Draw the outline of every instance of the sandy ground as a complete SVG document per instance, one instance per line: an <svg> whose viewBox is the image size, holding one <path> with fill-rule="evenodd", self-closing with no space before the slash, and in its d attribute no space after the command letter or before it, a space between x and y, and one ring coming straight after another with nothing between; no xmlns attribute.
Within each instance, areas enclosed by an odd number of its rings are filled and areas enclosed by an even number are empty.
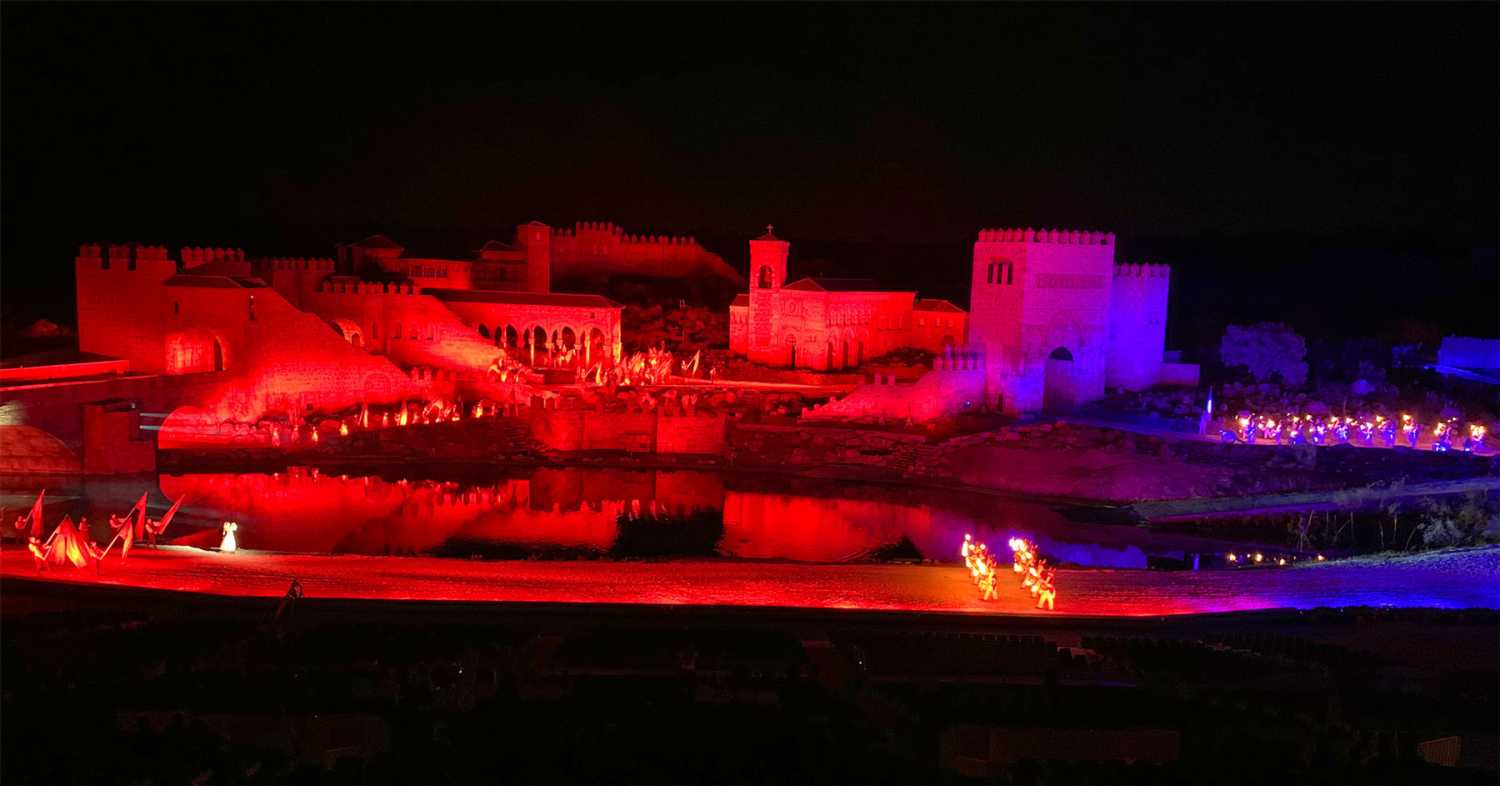
<svg viewBox="0 0 1500 786"><path fill-rule="evenodd" d="M982 602L963 568L945 566L847 565L698 561L648 563L501 561L476 561L415 557L330 556L244 551L228 555L186 547L133 550L123 565L112 555L102 569L54 569L38 574L27 551L9 546L0 552L0 579L39 578L56 581L243 596L281 596L295 577L308 597L415 600L753 606L994 614L1057 614L1087 616L1151 616L1269 609L1359 606L1459 608L1500 608L1500 547L1455 550L1421 555L1230 571L1176 572L1113 570L1068 570L1059 572L1056 612L1037 611L1018 583L1006 585L998 601Z"/></svg>

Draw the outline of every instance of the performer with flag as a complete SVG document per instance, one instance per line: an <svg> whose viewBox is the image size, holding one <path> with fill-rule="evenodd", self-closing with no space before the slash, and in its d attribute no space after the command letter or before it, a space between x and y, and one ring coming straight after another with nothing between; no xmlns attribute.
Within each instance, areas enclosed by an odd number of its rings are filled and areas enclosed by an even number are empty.
<svg viewBox="0 0 1500 786"><path fill-rule="evenodd" d="M145 530L150 543L153 548L157 545L157 537L165 532L177 512L188 496L184 494L177 499L160 520L146 520Z"/></svg>

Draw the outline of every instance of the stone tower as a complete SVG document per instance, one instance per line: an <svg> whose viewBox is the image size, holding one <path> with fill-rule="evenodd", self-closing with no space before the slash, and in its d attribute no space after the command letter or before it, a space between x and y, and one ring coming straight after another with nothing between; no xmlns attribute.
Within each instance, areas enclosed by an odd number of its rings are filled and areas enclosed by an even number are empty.
<svg viewBox="0 0 1500 786"><path fill-rule="evenodd" d="M549 226L538 221L532 221L517 228L516 243L524 249L526 260L526 291L537 293L550 293L550 273L552 260L551 245L552 231Z"/></svg>
<svg viewBox="0 0 1500 786"><path fill-rule="evenodd" d="M750 241L749 292L749 312L750 348L770 348L774 345L773 326L773 304L774 296L786 282L789 243L775 236L769 224L765 234ZM751 357L759 362L766 362L766 359Z"/></svg>
<svg viewBox="0 0 1500 786"><path fill-rule="evenodd" d="M974 246L971 291L970 341L981 345L987 357L986 402L991 406L998 404L1009 414L1052 408L1063 408L1103 396L1109 351L1112 283L1115 277L1114 233L1068 230L984 229Z"/></svg>

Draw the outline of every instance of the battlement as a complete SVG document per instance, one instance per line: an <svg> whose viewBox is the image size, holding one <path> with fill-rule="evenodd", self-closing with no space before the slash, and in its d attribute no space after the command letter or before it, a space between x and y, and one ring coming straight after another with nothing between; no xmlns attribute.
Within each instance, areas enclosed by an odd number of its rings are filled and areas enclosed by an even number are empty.
<svg viewBox="0 0 1500 786"><path fill-rule="evenodd" d="M984 357L981 353L964 348L960 349L948 347L944 353L935 357L932 372L983 372L985 367Z"/></svg>
<svg viewBox="0 0 1500 786"><path fill-rule="evenodd" d="M575 236L581 233L600 233L612 235L623 235L623 229L611 222L580 222L575 223L573 228L560 228L556 230L555 234L562 237Z"/></svg>
<svg viewBox="0 0 1500 786"><path fill-rule="evenodd" d="M563 238L575 237L581 233L608 234L622 244L679 246L698 246L696 238L691 236L650 235L625 233L622 228L610 222L577 222L574 228L564 228L557 230L556 235Z"/></svg>
<svg viewBox="0 0 1500 786"><path fill-rule="evenodd" d="M265 266L274 271L290 270L295 271L331 272L335 269L335 260L328 258L299 258L273 257L255 260L257 265Z"/></svg>
<svg viewBox="0 0 1500 786"><path fill-rule="evenodd" d="M629 244L658 245L696 245L696 239L691 237L646 235L627 235L623 237L622 242Z"/></svg>
<svg viewBox="0 0 1500 786"><path fill-rule="evenodd" d="M1114 274L1115 278L1132 278L1165 279L1170 277L1170 266L1165 264L1139 263L1135 264L1129 263L1121 263L1116 265Z"/></svg>
<svg viewBox="0 0 1500 786"><path fill-rule="evenodd" d="M336 281L321 281L316 292L324 294L348 294L363 295L386 294L402 294L409 295L418 294L412 283L350 282Z"/></svg>
<svg viewBox="0 0 1500 786"><path fill-rule="evenodd" d="M181 260L185 267L191 267L214 262L245 262L245 255L243 249L226 248L183 247L181 251Z"/></svg>
<svg viewBox="0 0 1500 786"><path fill-rule="evenodd" d="M1070 245L1111 246L1115 245L1115 236L1112 232L1054 229L1035 229L1029 228L1000 228L984 229L979 232L978 242L1037 243L1062 244Z"/></svg>
<svg viewBox="0 0 1500 786"><path fill-rule="evenodd" d="M170 262L166 246L154 246L135 243L110 244L106 247L96 243L80 245L79 258L83 260L98 261L102 267L120 266L132 269L131 265L137 262Z"/></svg>

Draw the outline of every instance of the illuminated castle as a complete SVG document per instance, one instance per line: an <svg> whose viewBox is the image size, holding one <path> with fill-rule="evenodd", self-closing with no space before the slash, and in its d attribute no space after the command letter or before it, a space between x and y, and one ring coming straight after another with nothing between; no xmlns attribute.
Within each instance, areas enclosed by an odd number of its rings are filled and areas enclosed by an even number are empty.
<svg viewBox="0 0 1500 786"><path fill-rule="evenodd" d="M252 419L273 408L315 406L326 410L366 403L397 401L420 393L412 379L430 379L434 373L481 374L505 351L523 364L548 365L612 364L620 357L620 305L598 295L549 293L551 229L536 222L518 227L515 244L487 243L468 261L404 256L402 246L381 235L339 247L338 259L249 258L239 249L184 248L176 261L161 246L84 244L75 260L80 351L126 360L131 372L175 376L202 375L203 394L192 398L211 405L224 418Z"/></svg>
<svg viewBox="0 0 1500 786"><path fill-rule="evenodd" d="M1067 230L983 229L973 247L969 344L986 356L986 403L1012 413L1064 407L1102 397L1107 387L1135 391L1161 382L1196 381L1179 378L1178 373L1197 370L1164 363L1165 331L1170 275L1167 265L1116 264L1114 233Z"/></svg>
<svg viewBox="0 0 1500 786"><path fill-rule="evenodd" d="M730 306L730 352L764 365L824 371L858 367L866 360L902 347L918 347L936 352L965 343L969 315L947 300L919 299L913 291L881 291L873 281L861 279L802 278L787 284L788 243L775 236L769 226L765 235L750 241L750 293L738 296Z"/></svg>

